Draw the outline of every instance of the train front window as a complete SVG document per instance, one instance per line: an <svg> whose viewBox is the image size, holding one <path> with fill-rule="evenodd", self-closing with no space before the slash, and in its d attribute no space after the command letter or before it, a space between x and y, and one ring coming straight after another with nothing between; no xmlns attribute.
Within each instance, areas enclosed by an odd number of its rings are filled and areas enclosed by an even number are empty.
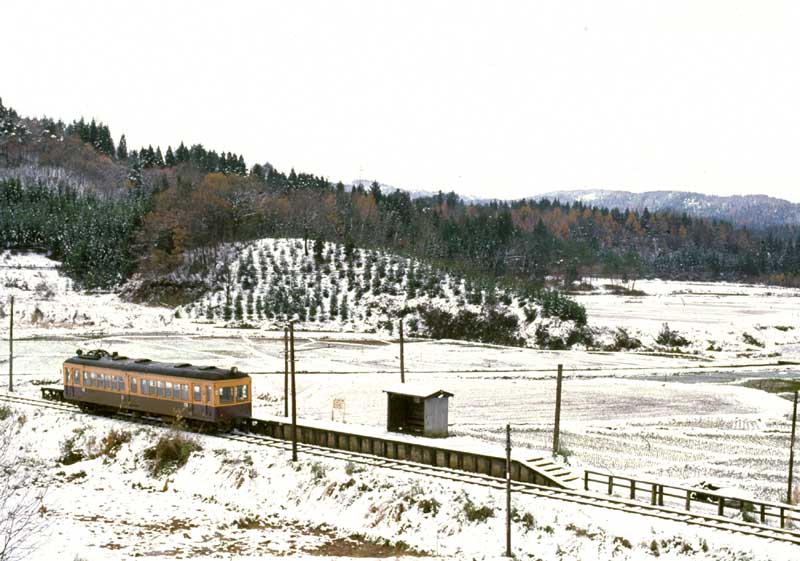
<svg viewBox="0 0 800 561"><path fill-rule="evenodd" d="M221 403L231 403L233 400L233 387L223 387L219 389L219 397Z"/></svg>
<svg viewBox="0 0 800 561"><path fill-rule="evenodd" d="M247 384L243 385L236 386L236 397L237 401L243 401L247 400L248 393L247 388Z"/></svg>

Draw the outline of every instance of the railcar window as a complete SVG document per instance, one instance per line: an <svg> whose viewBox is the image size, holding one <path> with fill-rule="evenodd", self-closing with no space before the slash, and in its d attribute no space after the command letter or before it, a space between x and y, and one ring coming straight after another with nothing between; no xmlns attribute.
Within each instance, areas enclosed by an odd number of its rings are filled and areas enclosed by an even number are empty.
<svg viewBox="0 0 800 561"><path fill-rule="evenodd" d="M75 385L79 385L80 381L80 377L79 373L77 369L74 369L73 372L73 384Z"/></svg>
<svg viewBox="0 0 800 561"><path fill-rule="evenodd" d="M111 379L111 389L116 391L117 389L118 391L118 377L116 376L112 376Z"/></svg>
<svg viewBox="0 0 800 561"><path fill-rule="evenodd" d="M149 382L149 395L155 395L156 393L156 385L155 381L151 380Z"/></svg>
<svg viewBox="0 0 800 561"><path fill-rule="evenodd" d="M119 386L119 390L123 392L126 390L125 383L125 379L124 377L120 377Z"/></svg>
<svg viewBox="0 0 800 561"><path fill-rule="evenodd" d="M193 385L193 400L196 402L200 402L201 400L202 395L201 390L201 386L199 385Z"/></svg>
<svg viewBox="0 0 800 561"><path fill-rule="evenodd" d="M89 385L89 375L87 371L83 371L83 384L84 386Z"/></svg>
<svg viewBox="0 0 800 561"><path fill-rule="evenodd" d="M131 393L136 393L138 392L137 387L137 379L135 378L131 378L130 383L130 389Z"/></svg>
<svg viewBox="0 0 800 561"><path fill-rule="evenodd" d="M104 374L105 383L105 387L106 389L110 389L111 387L111 376L107 374L105 376Z"/></svg>
<svg viewBox="0 0 800 561"><path fill-rule="evenodd" d="M221 403L229 403L233 401L233 387L223 387L219 389L219 397Z"/></svg>
<svg viewBox="0 0 800 561"><path fill-rule="evenodd" d="M157 382L158 392L158 396L163 398L165 393L164 382L160 380L158 381Z"/></svg>
<svg viewBox="0 0 800 561"><path fill-rule="evenodd" d="M189 399L189 388L188 384L182 384L181 387L181 397L183 401L188 401Z"/></svg>
<svg viewBox="0 0 800 561"><path fill-rule="evenodd" d="M96 375L94 372L90 372L90 384L91 386L95 386L96 384Z"/></svg>
<svg viewBox="0 0 800 561"><path fill-rule="evenodd" d="M209 405L212 401L212 395L211 386L206 386L206 400Z"/></svg>
<svg viewBox="0 0 800 561"><path fill-rule="evenodd" d="M247 385L240 385L236 387L236 397L237 401L245 401L247 398L248 393L247 390Z"/></svg>
<svg viewBox="0 0 800 561"><path fill-rule="evenodd" d="M166 382L165 385L165 393L166 397L170 399L173 397L172 384L171 382ZM178 397L177 394L177 383L176 386L176 398Z"/></svg>

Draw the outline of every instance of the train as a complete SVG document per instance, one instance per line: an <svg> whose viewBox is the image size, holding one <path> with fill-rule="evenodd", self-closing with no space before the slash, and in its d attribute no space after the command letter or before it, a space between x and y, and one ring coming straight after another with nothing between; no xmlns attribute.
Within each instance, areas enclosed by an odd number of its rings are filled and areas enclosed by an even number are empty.
<svg viewBox="0 0 800 561"><path fill-rule="evenodd" d="M205 428L231 428L252 416L252 382L250 376L234 367L223 369L212 366L198 366L187 363L170 363L153 361L146 358L133 359L99 349L85 352L78 350L74 356L65 360L63 364L63 400L77 405L82 411L96 413L115 413L122 412L176 419Z"/></svg>

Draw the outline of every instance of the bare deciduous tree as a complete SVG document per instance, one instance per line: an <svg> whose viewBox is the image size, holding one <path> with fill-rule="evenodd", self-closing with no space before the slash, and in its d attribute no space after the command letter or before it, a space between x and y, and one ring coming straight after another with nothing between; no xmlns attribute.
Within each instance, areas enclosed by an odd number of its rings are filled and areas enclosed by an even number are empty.
<svg viewBox="0 0 800 561"><path fill-rule="evenodd" d="M43 500L44 491L41 485L41 471L38 466L26 461L16 453L16 449L12 444L20 425L17 418L10 416L0 423L0 561L14 561L27 558L36 547L46 522Z"/></svg>

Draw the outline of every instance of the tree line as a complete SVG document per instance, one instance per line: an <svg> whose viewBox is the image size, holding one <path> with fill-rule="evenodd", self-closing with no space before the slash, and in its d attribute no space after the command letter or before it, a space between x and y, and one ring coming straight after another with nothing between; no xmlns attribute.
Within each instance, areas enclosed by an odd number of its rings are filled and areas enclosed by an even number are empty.
<svg viewBox="0 0 800 561"><path fill-rule="evenodd" d="M81 119L68 125L48 119L23 119L0 102L0 164L10 168L32 162L73 169L78 176L93 178L98 197L79 196L81 203L94 208L110 199L139 201L133 231L125 230L128 263L119 268L123 275L137 268L145 272L170 268L188 256L200 267L210 267L220 244L269 236L327 240L353 247L382 248L431 261L464 274L540 287L554 279L569 287L589 276L633 280L642 276L694 280L744 280L796 284L800 271L800 239L792 228L756 232L721 221L668 212L618 210L539 199L472 204L451 193L413 199L403 191L384 192L379 183L345 185L311 173L278 170L266 162L248 168L242 155L208 150L199 144L168 147L164 155L159 146L130 151L124 134L115 145L107 124ZM7 244L20 242L19 228L5 224L3 241ZM52 202L35 183L36 199L27 204L49 206ZM3 219L31 223L27 213L11 215L6 211ZM79 194L54 191L52 197L64 196L70 205Z"/></svg>

